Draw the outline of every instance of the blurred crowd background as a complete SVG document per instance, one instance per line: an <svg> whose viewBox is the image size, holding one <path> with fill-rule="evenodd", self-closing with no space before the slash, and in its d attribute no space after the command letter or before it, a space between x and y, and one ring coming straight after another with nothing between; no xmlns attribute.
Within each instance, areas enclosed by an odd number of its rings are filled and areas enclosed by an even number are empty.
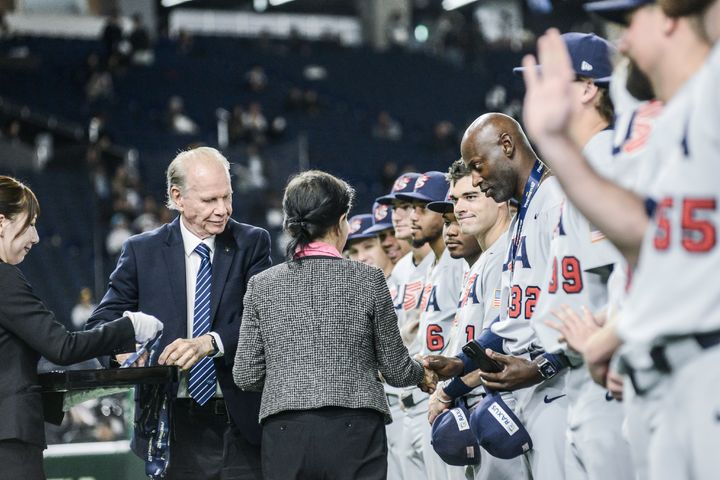
<svg viewBox="0 0 720 480"><path fill-rule="evenodd" d="M37 225L42 240L22 266L38 294L69 328L81 329L105 284L125 238L171 220L172 214L165 207L165 168L178 151L200 143L221 149L233 164L234 218L267 228L273 237L275 261L281 261L284 244L281 209L282 189L293 172L316 167L347 179L358 191L357 213L370 211L372 199L385 193L400 172L434 170L459 158L459 138L470 121L485 111L499 111L520 118L523 82L511 73L524 54L532 50L536 36L551 24L565 30L605 33L601 23L588 17L577 0L0 0L0 172L25 180L37 192L43 210ZM47 432L50 444L128 438L125 417L131 402L125 393L76 406L61 427Z"/></svg>

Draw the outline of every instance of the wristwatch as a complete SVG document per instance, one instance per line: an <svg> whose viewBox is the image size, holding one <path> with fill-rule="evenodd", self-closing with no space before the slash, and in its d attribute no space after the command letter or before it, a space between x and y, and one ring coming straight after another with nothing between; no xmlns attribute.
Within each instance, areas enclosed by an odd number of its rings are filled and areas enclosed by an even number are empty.
<svg viewBox="0 0 720 480"><path fill-rule="evenodd" d="M542 355L537 363L537 367L539 372L544 379L550 379L557 375L558 371L556 367L545 357Z"/></svg>
<svg viewBox="0 0 720 480"><path fill-rule="evenodd" d="M219 353L219 348L216 341L215 336L208 333L207 335L211 338L211 339L213 350L210 354L208 354L209 357L213 357Z"/></svg>

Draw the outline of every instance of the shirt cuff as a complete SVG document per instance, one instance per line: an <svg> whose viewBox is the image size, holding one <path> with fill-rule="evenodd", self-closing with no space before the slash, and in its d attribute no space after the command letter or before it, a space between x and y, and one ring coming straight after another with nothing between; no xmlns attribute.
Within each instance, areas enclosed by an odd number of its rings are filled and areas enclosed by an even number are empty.
<svg viewBox="0 0 720 480"><path fill-rule="evenodd" d="M214 332L208 332L209 335L213 336L216 342L218 349L218 353L211 357L214 358L219 358L224 356L224 347L221 339L218 333Z"/></svg>

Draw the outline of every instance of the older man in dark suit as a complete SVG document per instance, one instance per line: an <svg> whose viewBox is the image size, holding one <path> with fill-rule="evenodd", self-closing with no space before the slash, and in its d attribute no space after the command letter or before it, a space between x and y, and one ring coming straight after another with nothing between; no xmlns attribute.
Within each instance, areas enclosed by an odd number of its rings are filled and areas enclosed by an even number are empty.
<svg viewBox="0 0 720 480"><path fill-rule="evenodd" d="M210 479L261 478L258 417L259 394L240 391L233 383L231 369L237 345L244 292L249 278L270 266L270 239L267 231L231 220L231 190L228 161L215 149L202 147L180 153L173 161L167 171L168 206L180 212L179 218L155 230L132 237L126 242L116 268L111 277L108 291L88 322L89 327L120 317L124 311L139 311L154 315L164 323L165 330L154 350L160 352L158 363L176 365L182 369L179 384L173 386L167 410L170 414L169 461L165 479ZM132 448L142 459L148 456L148 440L138 422L143 412L148 413L148 405L136 396L136 425Z"/></svg>

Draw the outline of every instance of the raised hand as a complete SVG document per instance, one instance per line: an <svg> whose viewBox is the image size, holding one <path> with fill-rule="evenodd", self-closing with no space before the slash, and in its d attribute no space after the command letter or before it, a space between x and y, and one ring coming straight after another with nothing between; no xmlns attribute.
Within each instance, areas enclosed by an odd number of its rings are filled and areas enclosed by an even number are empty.
<svg viewBox="0 0 720 480"><path fill-rule="evenodd" d="M531 55L525 56L522 62L526 93L524 101L523 114L524 126L534 141L539 141L548 136L566 134L568 128L573 107L571 97L571 84L575 77L570 57L566 45L557 29L549 29L538 41L538 59L541 66L541 71L537 69L538 61Z"/></svg>
<svg viewBox="0 0 720 480"><path fill-rule="evenodd" d="M464 366L461 360L455 357L446 357L438 355L429 355L422 358L422 363L425 368L435 371L440 379L443 380L451 378L460 375L464 368Z"/></svg>
<svg viewBox="0 0 720 480"><path fill-rule="evenodd" d="M605 321L604 315L595 317L585 306L581 307L583 314L581 317L567 305L562 305L560 309L554 310L551 313L560 321L546 320L545 324L550 327L559 331L561 335L561 341L565 341L569 347L581 354L584 354L586 350L588 339L601 328Z"/></svg>

